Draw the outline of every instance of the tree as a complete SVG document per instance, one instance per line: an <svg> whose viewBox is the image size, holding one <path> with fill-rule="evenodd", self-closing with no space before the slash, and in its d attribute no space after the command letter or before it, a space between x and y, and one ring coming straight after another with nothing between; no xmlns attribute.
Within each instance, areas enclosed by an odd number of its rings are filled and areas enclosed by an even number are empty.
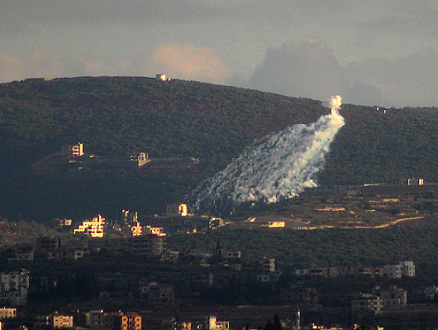
<svg viewBox="0 0 438 330"><path fill-rule="evenodd" d="M274 317L273 328L275 330L283 330L283 327L282 327L280 319L277 313L276 313Z"/></svg>

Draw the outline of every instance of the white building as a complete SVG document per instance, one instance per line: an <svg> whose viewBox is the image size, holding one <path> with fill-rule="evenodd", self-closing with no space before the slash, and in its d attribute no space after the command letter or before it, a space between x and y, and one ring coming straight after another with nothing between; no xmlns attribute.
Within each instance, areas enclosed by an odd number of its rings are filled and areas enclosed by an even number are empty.
<svg viewBox="0 0 438 330"><path fill-rule="evenodd" d="M390 278L396 279L400 279L402 276L415 277L415 266L413 262L411 261L403 261L398 264L392 265L384 265L384 274L385 274Z"/></svg>
<svg viewBox="0 0 438 330"><path fill-rule="evenodd" d="M402 275L405 276L411 277L415 277L415 266L413 262L414 261L403 261L399 263L401 265L402 269Z"/></svg>

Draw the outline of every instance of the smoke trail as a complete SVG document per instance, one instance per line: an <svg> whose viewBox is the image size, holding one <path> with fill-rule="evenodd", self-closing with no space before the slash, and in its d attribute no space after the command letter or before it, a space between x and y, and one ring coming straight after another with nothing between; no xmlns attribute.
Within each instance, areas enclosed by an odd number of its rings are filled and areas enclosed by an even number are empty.
<svg viewBox="0 0 438 330"><path fill-rule="evenodd" d="M246 202L262 202L268 204L284 200L296 196L306 188L318 186L313 179L315 173L323 167L325 154L329 151L329 147L339 129L344 125L344 118L339 114L338 110L341 105L341 98L339 95L331 99L331 113L321 117L314 123L308 125L300 124L291 126L280 132L266 136L245 149L239 157L231 162L223 171L219 172L213 177L201 183L188 197L188 203L193 211L203 211L210 210L220 213L231 212L239 205Z"/></svg>

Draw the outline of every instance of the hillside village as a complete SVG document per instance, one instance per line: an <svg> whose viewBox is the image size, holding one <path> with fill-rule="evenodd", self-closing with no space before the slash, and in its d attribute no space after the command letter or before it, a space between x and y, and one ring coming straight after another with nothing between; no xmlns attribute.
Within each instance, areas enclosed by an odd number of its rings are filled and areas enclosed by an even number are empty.
<svg viewBox="0 0 438 330"><path fill-rule="evenodd" d="M306 268L283 268L271 254L255 257L245 254L240 250L223 248L218 241L214 250L195 247L184 249L169 248L167 242L168 235L193 235L224 230L287 230L303 231L337 229L381 229L409 222L423 221L435 206L434 185L424 186L424 179L410 180L394 185L371 185L340 187L341 197L291 205L284 211L240 219L229 220L211 215L196 215L189 213L188 206L181 202L168 203L165 213L141 216L136 211L122 210L118 216L108 220L100 214L80 222L65 218L52 219L51 226L59 234L38 237L33 244L20 244L4 252L5 267L10 270L2 273L0 300L5 305L0 313L5 329L16 327L81 328L106 330L117 329L137 330L142 329L190 330L195 329L221 330L238 329L246 322L262 327L273 315L263 314L262 318L236 315L232 307L219 307L230 303L257 305L265 302L277 307L280 312L286 305L288 320L281 320L283 329L352 329L351 320L359 322L364 319L385 322L385 317L395 312L415 316L420 302L425 309L433 307L438 293L438 282L418 285L415 262L411 260L390 264L313 265ZM69 171L80 171L97 160L98 167L108 162L118 168L141 168L152 161L145 152L116 160L86 154L82 143L65 146L60 153L36 164L33 169L38 171L48 164L73 164ZM50 304L43 308L35 307L47 298L56 302L61 293L71 300L61 308L50 310ZM327 291L331 284L349 279L350 284L341 294ZM317 323L330 307L340 311L325 325ZM197 305L212 305L216 306L194 315ZM48 266L58 271L48 273L40 268ZM77 273L85 266L90 275ZM221 311L219 315L227 321L218 321L216 308ZM293 306L299 306L300 313L293 312ZM239 288L232 285L237 281ZM108 268L112 271L99 270Z"/></svg>
<svg viewBox="0 0 438 330"><path fill-rule="evenodd" d="M141 169L151 171L167 171L188 168L190 168L199 164L199 159L192 157L164 157L150 158L148 153L144 152L132 153L126 156L121 155L117 156L102 156L94 154L86 153L84 143L78 141L78 143L62 147L60 151L50 155L38 161L32 165L33 172L38 174L61 175L83 174L88 172L93 173L112 171L114 172L123 170L128 172Z"/></svg>
<svg viewBox="0 0 438 330"><path fill-rule="evenodd" d="M202 301L202 290L231 290L227 282L236 277L269 292L279 285L280 278L285 275L277 266L274 258L265 257L260 260L244 261L241 251L222 249L218 243L216 251L204 251L197 249L186 251L173 251L165 248L166 235L161 229L145 226L143 234L133 231L126 239L128 250L115 249L103 251L91 241L86 247L74 248L65 246L60 238L42 237L26 251L15 248L13 257L8 258L8 264L26 265L30 269L39 264L69 265L72 261L80 265L83 260L92 260L103 265L107 262L106 258L125 259L122 264L131 264L134 260L158 263L158 273L148 280L142 277L135 266L129 273L130 281L135 281L124 288L128 279L126 271L113 273L100 272L97 279L90 283L82 282L91 280L80 276L78 284L74 278L67 279L78 290L75 294L92 298L88 303L71 302L51 313L33 320L26 304L33 305L41 300L41 295L57 297L56 291L66 286L63 271L43 275L39 269L35 274L24 268L15 271L2 273L0 300L6 305L2 312L3 323L8 326L20 322L31 323L33 327L45 324L54 328L71 327L82 327L96 329L116 329L120 327L130 329L146 329L159 321L164 329L185 327L189 329L196 323L198 329L232 329L243 320L236 319L218 322L215 317L206 315L208 322L203 318L197 319L176 317L181 311L168 319L169 312L184 305L192 306L197 301ZM416 277L415 266L412 261L405 261L395 265L373 266L353 265L349 267L314 267L306 269L296 269L287 276L298 279L290 282L278 292L278 302L291 306L299 304L303 311L316 308L322 311L329 306L320 306L322 297L315 286L306 286L321 279L333 279L345 277L373 283L380 278L383 283ZM368 293L358 292L350 298L350 305L347 309L358 315L372 313L377 315L388 310L409 310L408 291L392 284L385 288L375 287ZM434 286L415 291L411 293L425 301L430 301L438 293L438 289ZM198 297L181 289L181 285L171 283L184 282L183 287L201 289ZM94 240L102 239L101 233L97 230L82 231ZM131 308L126 312L106 311L114 303L114 299L119 301L113 306ZM295 324L286 329L314 329L299 324L300 320L295 319ZM106 220L99 215L90 222L103 224ZM141 312L131 312L133 307ZM113 287L117 282L121 288ZM122 214L129 217L129 211ZM93 290L94 294L83 290ZM135 221L135 214L130 220ZM169 269L163 272L162 267ZM96 288L89 287L98 284Z"/></svg>
<svg viewBox="0 0 438 330"><path fill-rule="evenodd" d="M58 231L59 235L38 237L34 245L21 245L7 251L4 267L11 270L2 272L0 300L4 303L2 322L5 329L23 325L29 327L107 329L197 329L220 330L238 329L248 324L257 327L265 326L274 314L279 314L283 329L352 329L351 321L371 320L385 322L385 317L394 313L417 315L419 306L432 309L438 293L438 284L420 283L414 261L401 261L395 264L378 265L318 266L289 269L279 267L276 258L266 255L258 259L247 256L238 249L224 249L218 241L213 251L194 247L187 250L170 249L166 243L169 236L165 228L174 231L170 235L192 235L231 228L232 222L212 217L199 217L198 222L204 226L184 227L188 220L196 218L189 213L184 203L171 203L164 214L152 217L172 224L165 227L157 227L140 220L137 212L123 210L116 219L109 221L100 215L76 224L71 219L54 219L51 224ZM265 313L249 316L247 312L258 305L266 303L278 307L273 314ZM326 291L332 286L347 280L350 284L339 292ZM235 313L235 303L254 305L244 313ZM271 222L262 230L284 230L282 224ZM326 206L314 212L341 212L343 208ZM61 297L70 297L55 309L49 309ZM331 307L339 311L329 318L323 317ZM300 313L295 312L298 305ZM45 302L54 301L45 306Z"/></svg>
<svg viewBox="0 0 438 330"><path fill-rule="evenodd" d="M63 328L109 330L220 330L259 329L269 330L382 329L433 329L438 318L438 284L436 255L438 200L435 140L437 118L434 109L391 109L384 115L374 107L345 105L341 112L347 122L335 140L319 179L321 186L294 199L269 206L257 205L237 210L231 218L214 214L192 214L182 197L201 181L222 168L246 146L254 140L293 124L314 122L318 117L327 113L321 102L223 86L167 79L163 74L154 78L134 77L31 80L2 85L0 124L2 128L2 184L0 232L0 329L46 329Z"/></svg>

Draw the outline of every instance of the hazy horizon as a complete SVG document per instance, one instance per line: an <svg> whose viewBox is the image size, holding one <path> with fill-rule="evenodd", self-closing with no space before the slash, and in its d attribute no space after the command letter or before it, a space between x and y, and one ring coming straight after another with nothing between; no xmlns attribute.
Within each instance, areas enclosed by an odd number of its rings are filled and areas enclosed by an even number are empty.
<svg viewBox="0 0 438 330"><path fill-rule="evenodd" d="M274 2L233 0L215 2L210 0L181 2L177 1L129 0L122 2L114 0L73 1L65 0L0 0L0 25L3 33L0 42L0 83L35 77L122 76L153 76L157 73L165 73L170 77L252 88L292 96L326 100L337 94L341 94L345 103L402 107L407 106L438 106L438 94L433 90L438 81L438 37L435 32L438 24L438 3L429 0L417 4L410 1L336 0L329 2L293 0L279 0Z"/></svg>

